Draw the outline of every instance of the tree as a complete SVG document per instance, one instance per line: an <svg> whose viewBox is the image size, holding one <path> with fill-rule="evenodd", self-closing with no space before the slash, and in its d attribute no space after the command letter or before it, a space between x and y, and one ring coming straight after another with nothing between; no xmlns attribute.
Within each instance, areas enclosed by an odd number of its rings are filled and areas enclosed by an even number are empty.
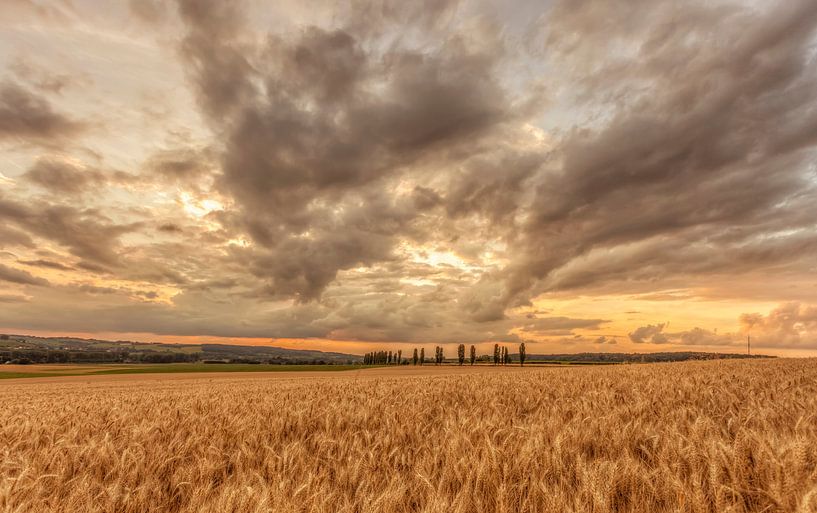
<svg viewBox="0 0 817 513"><path fill-rule="evenodd" d="M401 365L402 363L402 350L398 350L397 353L397 365Z"/></svg>
<svg viewBox="0 0 817 513"><path fill-rule="evenodd" d="M420 363L421 367L423 365L425 360L424 355L424 348L421 348L420 351Z"/></svg>
<svg viewBox="0 0 817 513"><path fill-rule="evenodd" d="M392 353L390 350L387 354L387 359L386 363L389 364L393 363L392 362Z"/></svg>
<svg viewBox="0 0 817 513"><path fill-rule="evenodd" d="M465 358L465 345L463 344L459 344L458 349L458 362L460 366L462 366L464 362Z"/></svg>
<svg viewBox="0 0 817 513"><path fill-rule="evenodd" d="M476 349L474 345L471 345L470 350L470 365L474 365L476 358Z"/></svg>
<svg viewBox="0 0 817 513"><path fill-rule="evenodd" d="M500 349L498 344L495 344L494 349L494 355L493 359L494 361L494 365L498 365L500 361Z"/></svg>
<svg viewBox="0 0 817 513"><path fill-rule="evenodd" d="M519 347L520 366L523 366L525 361L526 355L526 351L525 344L526 343L522 342Z"/></svg>
<svg viewBox="0 0 817 513"><path fill-rule="evenodd" d="M413 365L417 365L418 363L418 352L417 348L414 348L412 361Z"/></svg>

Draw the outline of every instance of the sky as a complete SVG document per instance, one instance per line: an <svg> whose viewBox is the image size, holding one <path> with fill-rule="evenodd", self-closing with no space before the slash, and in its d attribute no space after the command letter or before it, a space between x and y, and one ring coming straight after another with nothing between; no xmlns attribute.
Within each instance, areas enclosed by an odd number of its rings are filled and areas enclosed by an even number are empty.
<svg viewBox="0 0 817 513"><path fill-rule="evenodd" d="M817 356L817 1L770 1L572 0L491 2L486 0L217 1L213 0L4 0L0 16L0 332L174 342L226 342L353 352L474 343L484 353L495 343L528 345L528 353L694 351L744 352L749 335L755 352L786 356Z"/></svg>

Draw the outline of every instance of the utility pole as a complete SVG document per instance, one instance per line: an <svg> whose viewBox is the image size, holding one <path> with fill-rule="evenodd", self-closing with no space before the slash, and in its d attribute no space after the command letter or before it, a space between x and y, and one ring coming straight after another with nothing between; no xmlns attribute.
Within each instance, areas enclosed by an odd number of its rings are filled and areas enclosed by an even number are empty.
<svg viewBox="0 0 817 513"><path fill-rule="evenodd" d="M747 355L751 356L750 345L750 335L747 335Z"/></svg>

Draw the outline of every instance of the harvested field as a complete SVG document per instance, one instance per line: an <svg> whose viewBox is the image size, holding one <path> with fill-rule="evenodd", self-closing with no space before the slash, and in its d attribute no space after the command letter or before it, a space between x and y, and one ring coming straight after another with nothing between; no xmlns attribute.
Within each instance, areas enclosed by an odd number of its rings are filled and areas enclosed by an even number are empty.
<svg viewBox="0 0 817 513"><path fill-rule="evenodd" d="M169 379L173 375L65 377L54 383L10 379L0 386L0 511L29 512L453 512L575 511L580 512L806 512L817 511L817 363L813 360L760 360L593 367L518 369L374 369L319 376L224 375L218 379Z"/></svg>

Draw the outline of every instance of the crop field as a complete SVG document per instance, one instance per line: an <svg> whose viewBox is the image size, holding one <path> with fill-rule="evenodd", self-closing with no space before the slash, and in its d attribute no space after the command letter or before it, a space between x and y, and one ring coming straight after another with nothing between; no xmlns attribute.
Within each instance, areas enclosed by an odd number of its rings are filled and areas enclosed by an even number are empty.
<svg viewBox="0 0 817 513"><path fill-rule="evenodd" d="M246 372L302 372L345 371L362 368L358 365L287 365L265 364L223 364L201 363L170 363L166 364L47 364L25 365L0 365L0 379L36 378L44 377L110 375L121 374L167 374L190 373L208 373L225 372L229 373Z"/></svg>
<svg viewBox="0 0 817 513"><path fill-rule="evenodd" d="M163 375L147 381L137 376L99 376L96 381L5 381L0 390L0 511L17 513L70 512L640 512L817 512L817 360L759 360L581 367L439 369L372 369L299 378L262 376L174 381Z"/></svg>

